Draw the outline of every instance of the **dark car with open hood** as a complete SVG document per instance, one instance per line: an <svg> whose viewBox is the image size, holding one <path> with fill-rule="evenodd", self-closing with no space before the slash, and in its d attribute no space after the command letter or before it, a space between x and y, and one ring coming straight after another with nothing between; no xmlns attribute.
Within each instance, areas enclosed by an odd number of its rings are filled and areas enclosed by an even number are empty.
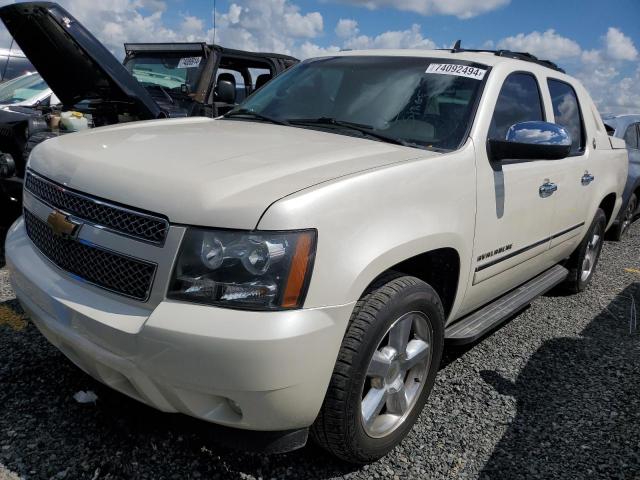
<svg viewBox="0 0 640 480"><path fill-rule="evenodd" d="M225 113L270 79L299 61L295 58L279 54L246 52L203 43L151 43L125 44L125 58L123 64L74 17L58 4L47 2L26 2L0 7L0 18L18 45L59 100L56 105L46 102L30 107L7 112L0 110L0 209L11 217L19 215L21 203L21 189L28 155L33 147L47 138L84 129L131 121L192 116L214 117Z"/></svg>

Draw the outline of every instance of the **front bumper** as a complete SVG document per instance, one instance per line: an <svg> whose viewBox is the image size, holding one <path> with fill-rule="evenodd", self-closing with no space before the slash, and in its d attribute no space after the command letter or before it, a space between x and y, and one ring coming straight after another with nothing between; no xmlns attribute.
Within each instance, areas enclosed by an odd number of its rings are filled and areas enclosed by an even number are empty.
<svg viewBox="0 0 640 480"><path fill-rule="evenodd" d="M16 295L34 323L48 340L84 371L105 384L140 401L166 412L180 412L212 422L242 429L270 431L304 428L313 422L322 404L353 304L330 307L274 312L247 312L165 300L153 309L144 303L134 304L74 279L54 266L34 248L20 218L11 229L6 239L6 257Z"/></svg>

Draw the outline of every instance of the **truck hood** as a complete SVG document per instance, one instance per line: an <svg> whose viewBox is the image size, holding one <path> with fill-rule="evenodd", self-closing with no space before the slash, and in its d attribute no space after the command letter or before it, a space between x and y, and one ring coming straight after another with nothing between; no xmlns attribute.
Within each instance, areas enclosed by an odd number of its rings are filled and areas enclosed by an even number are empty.
<svg viewBox="0 0 640 480"><path fill-rule="evenodd" d="M167 216L172 223L217 227L254 229L263 213L274 202L296 191L349 174L419 157L436 156L441 154L364 139L307 129L236 120L217 120L200 118L171 119L116 125L53 138L36 147L31 156L29 168L70 188L105 199Z"/></svg>
<svg viewBox="0 0 640 480"><path fill-rule="evenodd" d="M138 117L144 119L158 118L161 113L161 109L149 94L101 42L96 39L88 30L64 9L55 3L45 2L27 2L13 4L0 8L0 18L24 53L65 106L72 106L84 99L96 99L133 104Z"/></svg>

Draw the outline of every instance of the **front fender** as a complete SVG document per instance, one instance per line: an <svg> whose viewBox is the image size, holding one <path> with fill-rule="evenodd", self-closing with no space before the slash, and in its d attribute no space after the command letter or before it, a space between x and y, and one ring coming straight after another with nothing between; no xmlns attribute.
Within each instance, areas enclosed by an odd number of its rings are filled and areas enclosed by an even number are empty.
<svg viewBox="0 0 640 480"><path fill-rule="evenodd" d="M472 143L468 142L461 150L441 155L432 155L340 178L305 190L281 199L268 209L258 225L258 229L273 230L305 228L316 228L318 232L318 243L314 268L304 308L345 304L358 300L368 285L383 272L399 262L425 252L445 247L455 249L459 255L461 267L456 304L463 297L469 274L475 225L475 203L476 199L474 151Z"/></svg>

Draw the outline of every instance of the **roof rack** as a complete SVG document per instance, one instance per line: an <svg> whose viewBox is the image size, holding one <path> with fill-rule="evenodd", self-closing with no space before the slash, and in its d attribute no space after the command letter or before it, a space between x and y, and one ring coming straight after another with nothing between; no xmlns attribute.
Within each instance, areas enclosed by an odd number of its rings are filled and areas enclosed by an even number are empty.
<svg viewBox="0 0 640 480"><path fill-rule="evenodd" d="M461 40L457 40L454 45L450 50L451 53L474 52L483 52L492 53L497 56L498 56L526 61L538 64L560 72L565 74L565 70L561 68L552 61L539 59L535 56L529 53L523 52L518 52L502 49L498 50L484 49L469 49L461 48Z"/></svg>

